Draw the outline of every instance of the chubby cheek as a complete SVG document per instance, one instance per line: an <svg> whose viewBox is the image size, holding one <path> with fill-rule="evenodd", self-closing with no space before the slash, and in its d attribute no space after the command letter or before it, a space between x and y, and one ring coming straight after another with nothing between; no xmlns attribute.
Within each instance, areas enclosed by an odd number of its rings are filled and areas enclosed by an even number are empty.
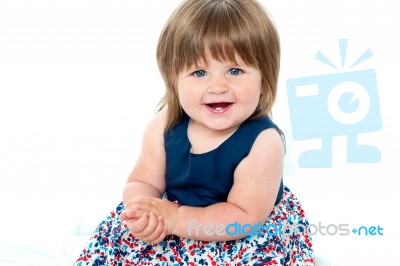
<svg viewBox="0 0 400 266"><path fill-rule="evenodd" d="M256 82L255 86L256 90L255 94L256 96L255 95L255 100L257 103L256 102L257 106L259 102L262 94L263 92L263 86L261 78L260 78L259 82Z"/></svg>
<svg viewBox="0 0 400 266"><path fill-rule="evenodd" d="M259 90L257 87L253 87L250 89L246 90L241 93L240 98L241 98L243 103L247 104L250 106L257 106L260 100L261 96L261 87Z"/></svg>
<svg viewBox="0 0 400 266"><path fill-rule="evenodd" d="M259 104L260 100L260 97L255 98L254 96L253 98L248 101L247 106L248 104L248 109L250 113L253 113L256 109Z"/></svg>
<svg viewBox="0 0 400 266"><path fill-rule="evenodd" d="M178 89L179 101L181 106L184 110L186 112L191 108L194 106L195 101L193 96L189 90L180 89L179 91Z"/></svg>
<svg viewBox="0 0 400 266"><path fill-rule="evenodd" d="M184 111L187 112L187 109L189 105L190 107L190 103L188 103L187 98L185 95L180 94L179 97L179 102Z"/></svg>

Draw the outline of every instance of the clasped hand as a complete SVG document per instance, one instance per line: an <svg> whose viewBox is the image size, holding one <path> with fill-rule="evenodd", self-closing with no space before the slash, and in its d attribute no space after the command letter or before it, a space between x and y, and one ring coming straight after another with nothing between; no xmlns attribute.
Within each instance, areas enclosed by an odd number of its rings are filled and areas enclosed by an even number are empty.
<svg viewBox="0 0 400 266"><path fill-rule="evenodd" d="M134 236L142 241L156 244L160 242L169 234L173 234L176 225L178 206L170 201L152 197L145 197L128 202L125 206L125 210L120 214L120 220L125 221L130 231Z"/></svg>

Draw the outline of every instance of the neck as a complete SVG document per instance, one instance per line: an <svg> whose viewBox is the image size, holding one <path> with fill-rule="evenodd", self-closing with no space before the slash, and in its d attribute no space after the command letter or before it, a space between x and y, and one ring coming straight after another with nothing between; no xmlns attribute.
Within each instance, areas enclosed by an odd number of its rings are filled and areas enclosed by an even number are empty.
<svg viewBox="0 0 400 266"><path fill-rule="evenodd" d="M231 136L237 129L239 127L224 129L226 130L214 130L207 127L192 120L190 120L188 127L188 132L187 132L189 140L192 146L192 153L199 154L208 152L215 149Z"/></svg>

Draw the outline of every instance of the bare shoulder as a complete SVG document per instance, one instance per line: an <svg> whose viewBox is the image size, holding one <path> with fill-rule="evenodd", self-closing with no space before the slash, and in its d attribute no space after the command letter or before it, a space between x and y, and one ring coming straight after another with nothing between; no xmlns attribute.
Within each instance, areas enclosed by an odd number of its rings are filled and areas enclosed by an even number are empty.
<svg viewBox="0 0 400 266"><path fill-rule="evenodd" d="M154 115L150 120L146 126L143 133L142 140L142 155L150 155L156 152L161 152L161 148L163 151L164 143L164 132L166 121L166 110L161 110Z"/></svg>
<svg viewBox="0 0 400 266"><path fill-rule="evenodd" d="M285 148L284 138L281 132L274 128L270 128L261 132L256 139L251 150L251 152L275 153L278 156L283 156Z"/></svg>
<svg viewBox="0 0 400 266"><path fill-rule="evenodd" d="M165 109L163 109L155 114L149 122L146 127L143 135L142 150L142 154L148 156L157 155L157 154L161 155L164 151L164 132L166 123L167 113Z"/></svg>
<svg viewBox="0 0 400 266"><path fill-rule="evenodd" d="M240 171L245 173L250 171L254 173L257 178L271 178L276 179L281 177L283 168L284 152L284 142L278 130L274 128L270 128L261 132L256 139L247 157L243 159L239 166L244 171Z"/></svg>
<svg viewBox="0 0 400 266"><path fill-rule="evenodd" d="M149 135L163 135L166 123L167 118L167 114L166 109L162 109L154 115L147 125L144 133L144 137L148 136Z"/></svg>
<svg viewBox="0 0 400 266"><path fill-rule="evenodd" d="M146 127L143 134L142 145L139 157L134 168L129 176L128 181L138 181L145 182L154 186L162 193L165 188L165 161L166 163L164 144L164 130L166 122L166 110L162 110L155 114L149 122Z"/></svg>

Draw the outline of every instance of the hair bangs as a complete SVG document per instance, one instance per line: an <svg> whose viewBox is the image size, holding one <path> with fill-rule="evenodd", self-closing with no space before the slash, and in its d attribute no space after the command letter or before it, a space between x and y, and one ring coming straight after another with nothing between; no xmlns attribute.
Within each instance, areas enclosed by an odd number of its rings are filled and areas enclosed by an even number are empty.
<svg viewBox="0 0 400 266"><path fill-rule="evenodd" d="M237 55L247 64L254 66L258 65L256 54L254 50L254 40L251 36L254 31L248 21L247 17L239 14L237 8L223 1L216 4L211 8L207 9L195 20L185 26L190 29L186 34L185 39L180 42L182 48L177 50L179 62L175 69L178 72L185 68L202 63L207 64L207 58L210 57L219 61L229 61L237 64Z"/></svg>

